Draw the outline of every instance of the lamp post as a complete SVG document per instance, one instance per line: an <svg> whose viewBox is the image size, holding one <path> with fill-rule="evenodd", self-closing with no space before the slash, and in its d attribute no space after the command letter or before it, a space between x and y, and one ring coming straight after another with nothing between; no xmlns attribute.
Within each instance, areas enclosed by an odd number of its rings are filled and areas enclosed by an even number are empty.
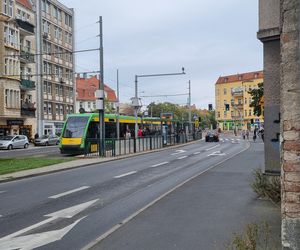
<svg viewBox="0 0 300 250"><path fill-rule="evenodd" d="M176 75L181 75L185 74L184 69L185 68L182 68L182 72L178 73L173 73L159 74L141 75L135 75L135 96L136 97L132 98L132 105L134 106L135 112L134 111L135 119L135 141L138 136L138 111L140 107L138 95L138 78L155 77L171 76Z"/></svg>

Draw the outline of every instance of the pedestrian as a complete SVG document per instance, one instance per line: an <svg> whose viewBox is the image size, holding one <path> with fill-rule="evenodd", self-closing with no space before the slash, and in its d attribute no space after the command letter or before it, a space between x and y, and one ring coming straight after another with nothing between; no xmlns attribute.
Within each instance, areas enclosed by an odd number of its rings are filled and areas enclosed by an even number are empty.
<svg viewBox="0 0 300 250"><path fill-rule="evenodd" d="M253 141L256 142L258 132L258 128L255 126L253 133Z"/></svg>
<svg viewBox="0 0 300 250"><path fill-rule="evenodd" d="M138 137L142 137L143 136L143 132L141 128L139 128L138 131Z"/></svg>
<svg viewBox="0 0 300 250"><path fill-rule="evenodd" d="M131 134L129 129L127 129L125 134L125 138L128 139L132 138L131 137Z"/></svg>
<svg viewBox="0 0 300 250"><path fill-rule="evenodd" d="M247 140L249 140L249 130L247 128L246 133Z"/></svg>
<svg viewBox="0 0 300 250"><path fill-rule="evenodd" d="M264 142L264 128L262 127L261 126L258 133L260 134L260 135L263 142Z"/></svg>
<svg viewBox="0 0 300 250"><path fill-rule="evenodd" d="M246 138L246 133L244 129L242 132L242 136L245 141Z"/></svg>

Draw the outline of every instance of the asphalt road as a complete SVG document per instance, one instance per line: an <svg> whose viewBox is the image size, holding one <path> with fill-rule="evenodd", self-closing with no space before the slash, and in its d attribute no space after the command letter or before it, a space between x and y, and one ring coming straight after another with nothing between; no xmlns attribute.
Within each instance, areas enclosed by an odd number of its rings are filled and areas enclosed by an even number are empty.
<svg viewBox="0 0 300 250"><path fill-rule="evenodd" d="M217 164L229 158L246 149L248 144L238 138L228 137L218 143L206 143L201 141L175 149L170 149L126 159L104 163L57 173L0 184L0 249L36 248L45 249L80 249L99 237L104 235L114 228L119 226L136 213L189 179L207 171Z"/></svg>
<svg viewBox="0 0 300 250"><path fill-rule="evenodd" d="M23 157L36 156L45 156L62 157L66 157L66 155L64 155L60 154L60 151L58 146L57 145L53 146L34 146L33 144L29 144L31 145L26 149L22 149L4 150L0 150L0 159L3 158L14 158L18 157L19 158Z"/></svg>

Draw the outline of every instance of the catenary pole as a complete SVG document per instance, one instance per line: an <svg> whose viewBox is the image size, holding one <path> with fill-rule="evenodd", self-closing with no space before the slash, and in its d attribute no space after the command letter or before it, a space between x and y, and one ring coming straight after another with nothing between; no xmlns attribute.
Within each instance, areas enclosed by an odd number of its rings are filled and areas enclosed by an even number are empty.
<svg viewBox="0 0 300 250"><path fill-rule="evenodd" d="M105 156L105 129L104 114L105 116L104 110L105 106L104 99L104 75L103 56L103 39L102 16L99 16L99 38L100 46L99 50L100 62L100 77L99 82L100 98L99 117L99 135L100 139L99 148L99 155L101 156Z"/></svg>
<svg viewBox="0 0 300 250"><path fill-rule="evenodd" d="M117 139L121 138L120 137L120 126L119 121L120 109L119 105L120 106L119 90L119 71L117 68L117 115L116 119L117 135Z"/></svg>

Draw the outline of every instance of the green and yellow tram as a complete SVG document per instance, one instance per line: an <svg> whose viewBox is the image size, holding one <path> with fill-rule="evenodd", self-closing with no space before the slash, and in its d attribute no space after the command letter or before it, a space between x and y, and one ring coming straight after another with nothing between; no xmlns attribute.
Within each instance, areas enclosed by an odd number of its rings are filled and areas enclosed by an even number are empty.
<svg viewBox="0 0 300 250"><path fill-rule="evenodd" d="M99 113L82 113L80 114L70 114L67 119L64 125L61 136L60 146L60 150L62 154L84 154L86 145L85 144L87 138L99 138ZM160 133L161 127L161 118L148 118L138 118L138 124L149 131L157 133ZM116 138L116 129L117 115L113 114L105 114L105 138ZM119 116L120 132L120 136L124 137L126 131L130 131L132 135L134 135L135 121L135 117L131 116Z"/></svg>

